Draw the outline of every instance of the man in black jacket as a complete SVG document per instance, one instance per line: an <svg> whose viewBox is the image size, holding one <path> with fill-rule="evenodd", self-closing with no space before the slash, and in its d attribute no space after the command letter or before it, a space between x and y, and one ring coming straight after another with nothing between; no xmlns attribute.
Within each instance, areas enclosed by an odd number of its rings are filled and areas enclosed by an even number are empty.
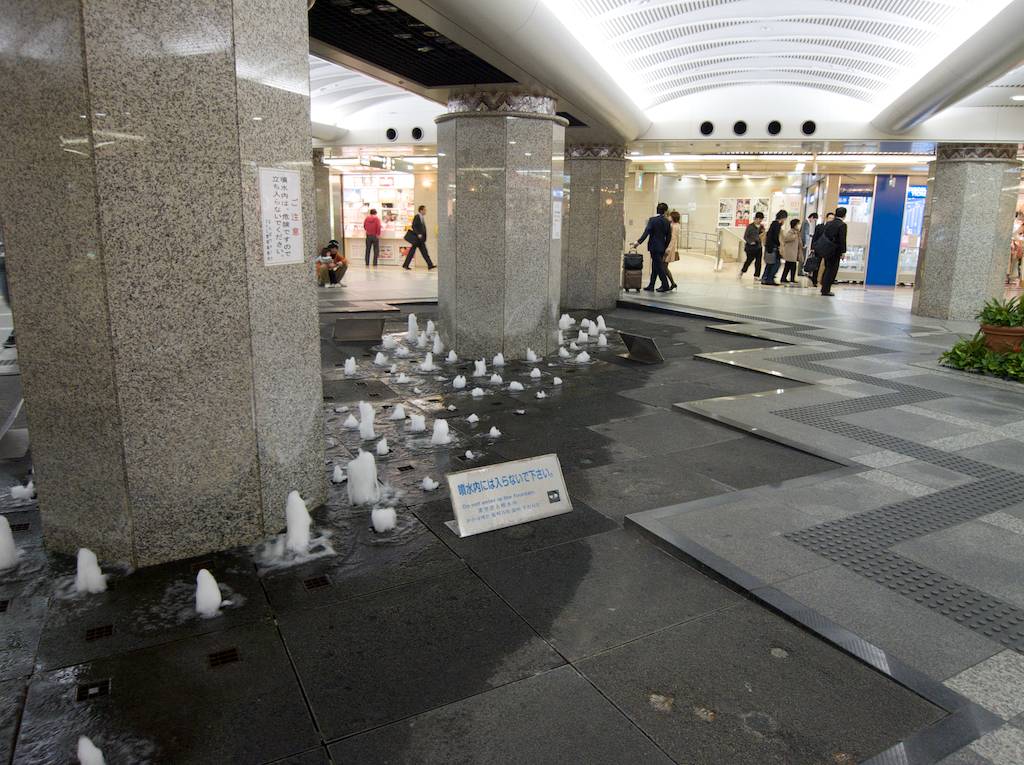
<svg viewBox="0 0 1024 765"><path fill-rule="evenodd" d="M762 263L762 246L761 237L764 232L763 220L765 215L761 212L756 212L753 222L748 224L744 232L744 245L745 261L740 272L741 276L746 273L750 265L754 262L754 278L760 278Z"/></svg>
<svg viewBox="0 0 1024 765"><path fill-rule="evenodd" d="M834 296L831 289L838 272L841 260L847 249L847 225L844 220L847 214L847 209L839 206L836 210L834 219L824 225L820 235L816 237L814 245L816 253L823 258L824 266L820 293L824 296Z"/></svg>
<svg viewBox="0 0 1024 765"><path fill-rule="evenodd" d="M410 265L418 247L427 265L429 270L436 268L431 259L426 246L427 232L427 228L425 220L426 208L424 205L420 205L413 219L411 227L412 232L416 235L416 239L411 244L402 267L407 270L410 270Z"/></svg>
<svg viewBox="0 0 1024 765"><path fill-rule="evenodd" d="M671 236L671 225L666 216L668 205L662 202L657 205L656 214L649 219L642 235L633 245L634 249L647 239L648 245L648 250L651 256L652 265L650 281L644 291L654 291L655 278L660 279L661 286L656 291L661 292L668 292L670 288L665 268L664 258Z"/></svg>

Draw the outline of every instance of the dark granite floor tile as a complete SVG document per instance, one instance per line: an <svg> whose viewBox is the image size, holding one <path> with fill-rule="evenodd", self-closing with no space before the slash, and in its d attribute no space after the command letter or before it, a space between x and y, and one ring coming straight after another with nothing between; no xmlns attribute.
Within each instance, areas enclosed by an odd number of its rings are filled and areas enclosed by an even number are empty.
<svg viewBox="0 0 1024 765"><path fill-rule="evenodd" d="M416 506L412 509L425 524L459 556L470 562L500 559L543 548L607 531L616 528L616 523L577 499L572 498L574 508L571 512L463 538L458 537L444 524L455 516L449 499Z"/></svg>
<svg viewBox="0 0 1024 765"><path fill-rule="evenodd" d="M27 596L9 599L5 597L0 598L0 681L29 676L33 671L37 650L47 611L47 598Z"/></svg>
<svg viewBox="0 0 1024 765"><path fill-rule="evenodd" d="M25 700L27 679L17 679L0 682L0 763L7 765L13 752L18 726Z"/></svg>
<svg viewBox="0 0 1024 765"><path fill-rule="evenodd" d="M744 433L698 416L684 413L677 409L672 411L664 412L591 426L590 430L614 441L628 444L649 455L659 455L683 448L695 448L711 444L742 438Z"/></svg>
<svg viewBox="0 0 1024 765"><path fill-rule="evenodd" d="M561 765L572 762L592 765L651 764L668 765L672 762L571 667L562 667L358 736L334 744L330 750L336 762L366 765L448 765L452 763L530 763L534 765Z"/></svg>
<svg viewBox="0 0 1024 765"><path fill-rule="evenodd" d="M337 607L290 612L281 616L281 629L319 724L327 740L352 734L473 695L563 664L562 659L470 571L464 571L350 600Z"/></svg>
<svg viewBox="0 0 1024 765"><path fill-rule="evenodd" d="M379 407L379 401L386 401L399 397L400 393L379 380L371 379L342 379L334 380L328 379L323 381L323 393L325 402L330 405L337 406L350 406L360 401L366 401ZM359 363L366 364L360 358Z"/></svg>
<svg viewBox="0 0 1024 765"><path fill-rule="evenodd" d="M330 760L328 756L327 749L321 746L311 750L269 763L266 765L330 765Z"/></svg>
<svg viewBox="0 0 1024 765"><path fill-rule="evenodd" d="M679 460L689 470L706 476L734 488L740 489L769 484L776 484L791 478L837 469L838 464L768 441L750 436L712 444L692 449L687 449L674 453Z"/></svg>
<svg viewBox="0 0 1024 765"><path fill-rule="evenodd" d="M270 622L261 622L36 675L30 688L14 759L19 765L64 765L71 760L79 735L89 736L104 753L107 763L266 763L315 747L319 740L276 628Z"/></svg>
<svg viewBox="0 0 1024 765"><path fill-rule="evenodd" d="M635 459L643 454L635 447L603 437L586 428L580 427L559 427L540 432L516 434L510 438L501 440L494 444L493 451L508 460L518 460L551 453L558 455L563 472L610 464L620 460Z"/></svg>
<svg viewBox="0 0 1024 765"><path fill-rule="evenodd" d="M793 765L863 761L943 716L943 712L880 674L753 603L742 604L663 631L580 662L578 669L677 762L718 762L734 765Z"/></svg>
<svg viewBox="0 0 1024 765"><path fill-rule="evenodd" d="M617 530L504 560L473 564L479 575L564 656L573 661L738 602L740 597L629 531ZM553 581L569 581L577 583L571 593L550 586Z"/></svg>
<svg viewBox="0 0 1024 765"><path fill-rule="evenodd" d="M285 566L271 559L260 566L263 584L272 607L279 612L299 608L314 608L463 568L463 562L405 507L398 505L396 529L377 535L370 526L370 509L338 510L325 509L315 514L318 529L334 553L317 557L304 563ZM325 520L323 527L319 522L323 516Z"/></svg>
<svg viewBox="0 0 1024 765"><path fill-rule="evenodd" d="M266 599L247 550L233 550L136 570L127 575L112 574L108 578L108 590L102 593L81 595L75 594L71 577L57 586L57 593L50 601L49 613L39 646L39 665L48 670L204 633L220 631L236 625L263 619L269 614ZM201 568L207 568L217 580L226 603L217 617L202 618L195 611L196 575Z"/></svg>
<svg viewBox="0 0 1024 765"><path fill-rule="evenodd" d="M732 488L706 476L690 471L690 467L674 452L670 452L583 470L568 472L565 477L570 496L577 497L603 514L621 523L626 515L726 493Z"/></svg>

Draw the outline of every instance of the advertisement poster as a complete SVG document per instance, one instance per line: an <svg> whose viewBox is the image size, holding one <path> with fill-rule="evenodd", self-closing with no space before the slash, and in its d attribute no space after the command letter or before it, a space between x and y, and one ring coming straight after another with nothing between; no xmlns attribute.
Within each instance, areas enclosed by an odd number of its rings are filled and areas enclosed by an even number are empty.
<svg viewBox="0 0 1024 765"><path fill-rule="evenodd" d="M727 228L733 226L734 222L736 206L736 198L720 198L717 224L718 228Z"/></svg>
<svg viewBox="0 0 1024 765"><path fill-rule="evenodd" d="M735 201L735 213L733 226L739 228L744 228L752 221L751 198L737 198Z"/></svg>
<svg viewBox="0 0 1024 765"><path fill-rule="evenodd" d="M769 198L758 198L753 200L753 205L752 216L759 212L763 213L766 219L769 217Z"/></svg>

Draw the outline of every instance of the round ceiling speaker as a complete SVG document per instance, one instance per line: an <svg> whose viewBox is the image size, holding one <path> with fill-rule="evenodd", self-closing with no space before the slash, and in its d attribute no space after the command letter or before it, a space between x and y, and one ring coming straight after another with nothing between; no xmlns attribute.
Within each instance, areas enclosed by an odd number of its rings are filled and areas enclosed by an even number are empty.
<svg viewBox="0 0 1024 765"><path fill-rule="evenodd" d="M734 123L733 130L736 135L744 135L747 131L747 123L741 120Z"/></svg>
<svg viewBox="0 0 1024 765"><path fill-rule="evenodd" d="M700 125L700 133L705 136L711 135L714 130L714 126L712 122L708 121L703 121Z"/></svg>

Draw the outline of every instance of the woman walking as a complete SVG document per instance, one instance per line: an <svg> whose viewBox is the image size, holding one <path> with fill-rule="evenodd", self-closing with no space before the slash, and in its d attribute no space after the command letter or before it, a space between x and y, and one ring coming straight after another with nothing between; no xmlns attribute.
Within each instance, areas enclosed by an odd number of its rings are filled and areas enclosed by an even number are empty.
<svg viewBox="0 0 1024 765"><path fill-rule="evenodd" d="M799 227L801 221L795 218L791 220L788 228L784 227L780 237L781 243L781 252L784 263L784 269L779 283L796 283L797 267L800 257L800 252L802 244Z"/></svg>
<svg viewBox="0 0 1024 765"><path fill-rule="evenodd" d="M665 270L669 280L669 290L675 290L677 286L670 268L671 263L679 261L680 257L678 253L681 243L681 217L678 211L672 210L669 215L670 219L671 233L669 244L664 256Z"/></svg>

